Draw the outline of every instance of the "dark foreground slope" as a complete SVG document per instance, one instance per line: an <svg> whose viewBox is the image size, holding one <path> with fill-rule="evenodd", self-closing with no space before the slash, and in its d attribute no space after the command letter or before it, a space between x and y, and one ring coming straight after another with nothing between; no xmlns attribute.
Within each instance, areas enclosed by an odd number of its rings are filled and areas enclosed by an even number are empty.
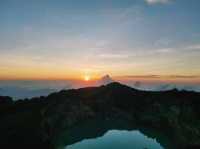
<svg viewBox="0 0 200 149"><path fill-rule="evenodd" d="M106 119L122 119L128 121L133 125L144 126L161 132L170 138L171 143L178 148L200 148L200 93L173 90L162 92L153 92L141 91L116 83L112 83L105 86L85 88L74 90L61 91L57 93L53 93L46 97L40 97L27 100L12 101L11 97L0 97L0 148L4 148L4 149L13 147L26 148L48 148L54 148L54 143L57 137L65 130L81 122L97 118Z"/></svg>

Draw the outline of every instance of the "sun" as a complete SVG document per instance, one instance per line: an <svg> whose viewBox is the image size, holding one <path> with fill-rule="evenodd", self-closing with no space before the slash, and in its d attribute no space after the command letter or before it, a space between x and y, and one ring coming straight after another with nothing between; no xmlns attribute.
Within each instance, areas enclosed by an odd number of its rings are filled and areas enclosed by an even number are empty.
<svg viewBox="0 0 200 149"><path fill-rule="evenodd" d="M87 81L89 81L91 79L89 75L85 75L87 76L84 76L84 80Z"/></svg>

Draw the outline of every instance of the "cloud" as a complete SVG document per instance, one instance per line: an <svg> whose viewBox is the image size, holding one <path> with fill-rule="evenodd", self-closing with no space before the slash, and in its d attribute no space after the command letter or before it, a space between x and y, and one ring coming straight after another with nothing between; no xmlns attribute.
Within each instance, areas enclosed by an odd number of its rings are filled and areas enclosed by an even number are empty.
<svg viewBox="0 0 200 149"><path fill-rule="evenodd" d="M122 59L130 57L128 56L130 55L122 54L103 54L99 55L100 58L107 59Z"/></svg>
<svg viewBox="0 0 200 149"><path fill-rule="evenodd" d="M144 0L149 4L165 4L169 2L169 0Z"/></svg>
<svg viewBox="0 0 200 149"><path fill-rule="evenodd" d="M188 49L193 50L200 50L200 44L196 44L189 46Z"/></svg>
<svg viewBox="0 0 200 149"><path fill-rule="evenodd" d="M174 49L172 48L160 48L162 49L157 49L156 52L161 53L170 53L174 51Z"/></svg>
<svg viewBox="0 0 200 149"><path fill-rule="evenodd" d="M131 79L132 77L132 79L137 78L142 78L157 79L167 78L171 79L169 78L174 79L191 79L200 78L200 76L196 75L131 75L127 76L118 76L121 78L127 78Z"/></svg>
<svg viewBox="0 0 200 149"><path fill-rule="evenodd" d="M176 78L189 79L196 78L200 78L200 76L196 75L171 75L167 77L172 78Z"/></svg>
<svg viewBox="0 0 200 149"><path fill-rule="evenodd" d="M160 76L158 75L129 75L127 76L118 76L121 78L126 78L130 79L139 78L160 78Z"/></svg>

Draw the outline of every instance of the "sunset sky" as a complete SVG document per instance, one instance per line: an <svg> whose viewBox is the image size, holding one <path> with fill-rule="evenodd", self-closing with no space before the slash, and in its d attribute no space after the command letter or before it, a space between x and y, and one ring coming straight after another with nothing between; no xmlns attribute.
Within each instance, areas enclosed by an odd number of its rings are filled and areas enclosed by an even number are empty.
<svg viewBox="0 0 200 149"><path fill-rule="evenodd" d="M77 79L89 77L94 79L106 74L116 77L141 77L157 78L153 75L163 76L171 78L194 79L199 79L200 73L200 0L0 0L0 79Z"/></svg>

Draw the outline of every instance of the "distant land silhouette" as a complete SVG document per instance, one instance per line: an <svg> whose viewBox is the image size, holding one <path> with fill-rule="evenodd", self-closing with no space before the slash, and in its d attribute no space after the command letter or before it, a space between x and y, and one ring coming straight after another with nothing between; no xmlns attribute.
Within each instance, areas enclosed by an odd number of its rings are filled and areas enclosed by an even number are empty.
<svg viewBox="0 0 200 149"><path fill-rule="evenodd" d="M74 89L81 88L89 86L99 86L108 84L113 82L118 81L123 84L125 84L131 87L142 90L157 91L163 91L170 90L174 88L176 88L179 90L183 90L200 92L200 88L199 84L176 83L168 82L159 82L161 83L151 82L151 83L140 80L127 80L129 81L121 80L117 80L117 78L113 78L109 75L104 75L104 76L97 80L87 81L87 82L83 80L0 80L0 95L3 96L10 96L15 100L21 99L30 98L41 96L46 96L51 93L56 92L60 90L67 89Z"/></svg>
<svg viewBox="0 0 200 149"><path fill-rule="evenodd" d="M170 143L178 149L183 149L200 148L200 93L189 91L178 91L176 88L168 91L146 91L138 90L116 82L106 83L112 80L109 76L105 76L104 79L106 84L98 87L90 87L77 89L63 90L51 94L47 96L35 97L30 99L13 101L11 97L5 96L0 96L0 148L8 149L12 148L29 149L43 148L44 149L52 149L56 148L56 139L61 135L63 131L69 130L73 126L86 121L98 119L102 121L123 120L128 122L134 128L144 127L158 131L168 137L170 141ZM101 135L109 128L106 128L90 135L95 136ZM89 136L80 136L79 141ZM75 143L78 140L74 140Z"/></svg>

